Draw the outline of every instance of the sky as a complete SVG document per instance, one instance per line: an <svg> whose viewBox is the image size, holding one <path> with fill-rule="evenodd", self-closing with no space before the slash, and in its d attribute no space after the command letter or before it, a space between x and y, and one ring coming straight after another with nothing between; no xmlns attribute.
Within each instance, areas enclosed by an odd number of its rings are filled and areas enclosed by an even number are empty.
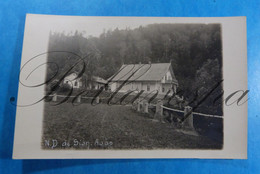
<svg viewBox="0 0 260 174"><path fill-rule="evenodd" d="M72 32L73 34L76 30L80 32L85 32L84 36L92 36L97 37L102 33L105 31L112 30L117 29L115 28L121 29L125 29L127 28L132 29L137 28L140 26L145 26L149 24L160 23L188 23L186 22L188 21L184 22L183 18L157 17L152 17L154 18L148 17L96 17L66 16L67 17L59 16L50 16L49 24L51 27L51 31L54 32L63 32L68 33ZM196 23L196 20L192 21L190 19L189 23ZM42 15L45 16L47 15ZM200 22L201 24L201 19Z"/></svg>

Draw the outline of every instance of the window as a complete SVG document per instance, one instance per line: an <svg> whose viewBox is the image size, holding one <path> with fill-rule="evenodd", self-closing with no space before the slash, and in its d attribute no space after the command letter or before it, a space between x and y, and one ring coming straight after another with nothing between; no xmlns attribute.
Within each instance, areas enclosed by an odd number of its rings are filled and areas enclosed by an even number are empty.
<svg viewBox="0 0 260 174"><path fill-rule="evenodd" d="M150 84L147 84L147 91L150 91Z"/></svg>
<svg viewBox="0 0 260 174"><path fill-rule="evenodd" d="M74 84L76 87L78 84L78 82L76 80Z"/></svg>
<svg viewBox="0 0 260 174"><path fill-rule="evenodd" d="M165 92L165 89L166 88L162 87L162 92Z"/></svg>

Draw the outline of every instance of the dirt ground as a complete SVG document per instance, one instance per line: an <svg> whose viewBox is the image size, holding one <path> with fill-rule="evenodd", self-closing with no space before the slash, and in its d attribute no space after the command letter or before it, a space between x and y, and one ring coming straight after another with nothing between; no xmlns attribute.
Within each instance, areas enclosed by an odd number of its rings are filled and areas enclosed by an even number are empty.
<svg viewBox="0 0 260 174"><path fill-rule="evenodd" d="M49 103L45 103L45 113L43 121L43 125L42 148L47 149L67 149L71 148L76 149L159 149L179 149L183 148L188 149L220 149L221 145L206 137L200 136L188 135L178 131L169 123L164 123L149 118L143 114L138 113L131 108L131 106L125 106L115 105L109 106L105 104L101 104L94 106L90 104L84 103L78 106L74 106L70 103L64 103L57 106L53 106Z"/></svg>

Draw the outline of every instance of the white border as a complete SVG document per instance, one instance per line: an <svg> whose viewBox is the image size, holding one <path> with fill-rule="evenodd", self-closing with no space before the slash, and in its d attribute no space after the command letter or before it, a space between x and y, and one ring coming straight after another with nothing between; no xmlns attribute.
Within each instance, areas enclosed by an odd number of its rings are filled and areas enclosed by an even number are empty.
<svg viewBox="0 0 260 174"><path fill-rule="evenodd" d="M15 134L13 154L13 159L52 159L75 158L236 158L243 159L247 158L247 104L238 107L235 104L231 106L224 106L224 146L222 150L41 150L41 137L43 112L44 102L28 107L17 107ZM47 52L47 48L49 35L49 31L55 28L72 26L76 28L81 26L84 23L89 22L97 25L101 22L135 22L136 24L148 22L153 23L221 23L222 27L223 51L223 62L224 84L225 97L233 92L237 90L247 90L247 58L246 21L246 17L204 18L183 18L161 17L91 17L69 16L40 15L28 14L26 19L21 66L31 58L40 53ZM17 104L27 104L43 96L43 86L38 88L29 90L25 87L19 84L18 99ZM43 81L45 74L45 69L41 68L33 78ZM43 55L42 60L47 59Z"/></svg>

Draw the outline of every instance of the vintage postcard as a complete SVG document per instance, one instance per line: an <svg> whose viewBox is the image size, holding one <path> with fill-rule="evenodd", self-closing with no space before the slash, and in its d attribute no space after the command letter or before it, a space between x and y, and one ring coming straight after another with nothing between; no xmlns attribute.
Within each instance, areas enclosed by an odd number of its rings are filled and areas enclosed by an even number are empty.
<svg viewBox="0 0 260 174"><path fill-rule="evenodd" d="M202 18L146 17L93 17L40 15L28 14L26 20L20 74L18 98L11 97L10 101L17 109L13 155L13 159L92 158L232 158L247 159L247 102L248 98L247 81L247 58L246 17Z"/></svg>

